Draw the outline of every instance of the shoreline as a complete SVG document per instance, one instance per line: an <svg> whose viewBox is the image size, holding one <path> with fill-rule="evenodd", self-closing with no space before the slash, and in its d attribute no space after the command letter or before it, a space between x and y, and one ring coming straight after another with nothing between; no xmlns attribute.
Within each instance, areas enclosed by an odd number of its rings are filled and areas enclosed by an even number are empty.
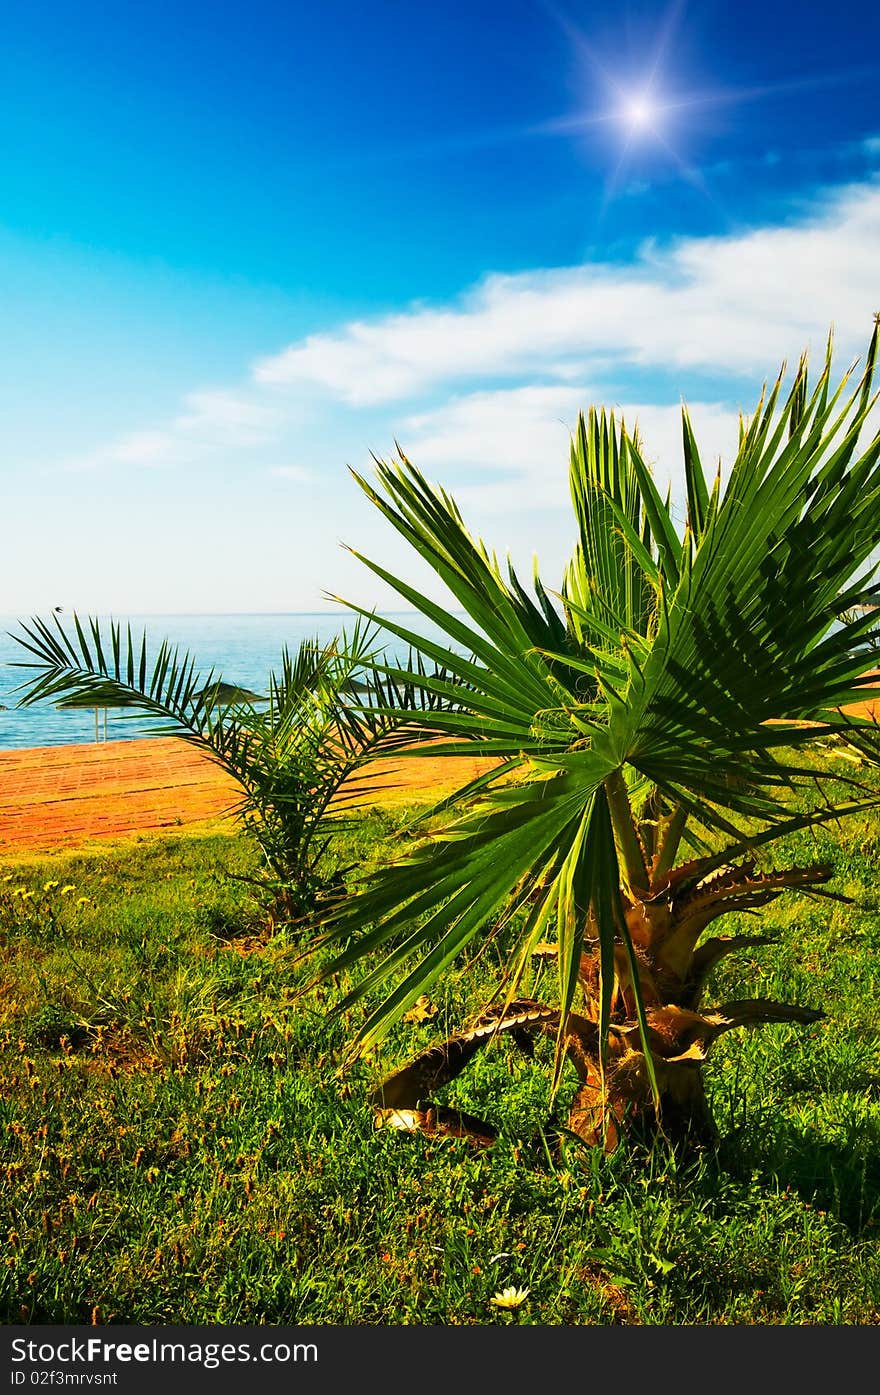
<svg viewBox="0 0 880 1395"><path fill-rule="evenodd" d="M142 834L184 829L193 833L214 826L232 831L239 786L210 757L178 736L154 736L5 749L0 750L0 859L8 855L64 851ZM401 755L377 762L371 772L371 790L362 802L365 807L396 808L443 797L490 768L492 760L456 757L416 757ZM855 703L845 710L880 722L880 697Z"/></svg>

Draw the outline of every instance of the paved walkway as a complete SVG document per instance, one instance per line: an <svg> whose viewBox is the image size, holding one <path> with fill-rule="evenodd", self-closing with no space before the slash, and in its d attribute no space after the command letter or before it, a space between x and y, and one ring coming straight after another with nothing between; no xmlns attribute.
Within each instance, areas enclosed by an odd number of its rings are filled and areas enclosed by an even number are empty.
<svg viewBox="0 0 880 1395"><path fill-rule="evenodd" d="M145 831L203 824L227 816L237 800L237 786L216 764L181 739L173 737L0 751L0 852L43 851L80 845L90 840L118 838ZM407 757L377 765L372 783L380 787L369 801L386 807L442 797L488 768L489 762L456 757L420 758Z"/></svg>
<svg viewBox="0 0 880 1395"><path fill-rule="evenodd" d="M68 848L96 839L118 838L141 832L202 824L228 817L237 800L237 786L217 765L180 738L167 737L0 751L0 854ZM399 757L371 768L371 803L388 807L443 797L488 769L491 762L459 757ZM850 710L880 719L880 702L864 702Z"/></svg>
<svg viewBox="0 0 880 1395"><path fill-rule="evenodd" d="M113 838L139 831L204 821L221 815L235 797L231 780L196 750L175 737L141 740L47 747L0 752L0 852L19 848L46 849L76 845L93 838Z"/></svg>

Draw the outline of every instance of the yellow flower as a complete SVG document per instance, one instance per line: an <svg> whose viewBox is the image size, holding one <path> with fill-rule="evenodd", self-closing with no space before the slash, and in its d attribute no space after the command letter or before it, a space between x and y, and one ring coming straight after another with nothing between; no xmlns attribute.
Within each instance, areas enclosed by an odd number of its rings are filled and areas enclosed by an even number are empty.
<svg viewBox="0 0 880 1395"><path fill-rule="evenodd" d="M510 1286L495 1294L490 1300L490 1304L505 1309L513 1309L519 1307L526 1299L531 1291L527 1288L523 1289Z"/></svg>
<svg viewBox="0 0 880 1395"><path fill-rule="evenodd" d="M75 884L68 884L61 888L60 895L66 895L76 890Z"/></svg>
<svg viewBox="0 0 880 1395"><path fill-rule="evenodd" d="M44 884L43 889L44 893L53 890L59 886L59 882L55 880L51 880Z"/></svg>

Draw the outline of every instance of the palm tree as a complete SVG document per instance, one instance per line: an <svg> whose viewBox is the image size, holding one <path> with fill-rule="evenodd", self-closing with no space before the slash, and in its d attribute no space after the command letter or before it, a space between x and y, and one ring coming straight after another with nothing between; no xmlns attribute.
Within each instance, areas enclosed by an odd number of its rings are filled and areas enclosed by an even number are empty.
<svg viewBox="0 0 880 1395"><path fill-rule="evenodd" d="M313 910L329 885L338 885L338 873L329 878L323 860L329 837L366 792L357 775L370 754L388 744L392 729L414 694L371 674L369 683L358 677L375 657L376 626L362 623L327 644L306 639L294 653L284 648L279 672L270 674L266 696L223 680L212 670L206 677L196 671L194 658L162 642L150 664L146 634L138 639L112 620L104 632L97 618L84 623L74 614L71 632L55 614L48 621L35 617L14 636L33 657L19 666L38 670L24 685L23 706L51 698L61 707L112 705L154 718L151 734L175 734L203 751L235 780L241 793L234 811L262 851L262 873L251 880L266 910L270 929L301 917ZM349 697L356 688L360 696L356 709ZM380 705L397 714L392 718L377 711Z"/></svg>
<svg viewBox="0 0 880 1395"><path fill-rule="evenodd" d="M860 609L880 547L880 435L864 444L878 340L875 327L862 376L850 392L851 371L832 389L830 338L823 370L811 391L804 357L783 402L784 371L745 423L728 480L706 478L686 408L682 415L687 518L682 534L644 461L638 436L601 411L580 419L572 442L570 480L578 539L556 595L535 575L532 594L466 529L455 503L404 458L378 466L378 488L356 476L365 493L447 586L467 618L459 618L367 558L366 565L449 638L432 644L397 623L385 627L449 674L436 679L385 664L380 672L395 683L420 683L442 706L410 717L450 755L493 755L499 764L460 792L460 809L430 841L371 876L349 898L323 914L324 944L335 950L320 977L362 966L339 1011L378 993L354 1044L370 1046L473 944L504 935L505 968L494 999L472 1028L453 1035L382 1081L371 1101L390 1121L405 1127L444 1127L431 1095L499 1032L551 1034L556 1044L554 1087L567 1058L580 1077L568 1126L585 1140L613 1147L622 1119L675 1134L712 1134L700 1070L717 1036L733 1028L816 1021L822 1009L748 998L709 1007L701 1001L709 974L724 956L769 942L767 936L705 934L726 913L759 909L788 891L822 895L832 870L824 865L774 867L758 861L765 849L788 833L866 809L879 801L875 790L826 780L810 752L838 733L867 742L866 723L840 710L864 696L877 615ZM536 954L556 959L555 1000L545 1004L520 997L523 976Z"/></svg>

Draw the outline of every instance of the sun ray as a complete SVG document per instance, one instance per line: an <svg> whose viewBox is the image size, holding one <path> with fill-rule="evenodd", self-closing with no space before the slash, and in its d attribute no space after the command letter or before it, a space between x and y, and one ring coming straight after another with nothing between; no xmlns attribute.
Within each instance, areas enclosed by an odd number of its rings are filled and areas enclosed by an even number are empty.
<svg viewBox="0 0 880 1395"><path fill-rule="evenodd" d="M702 193L711 204L719 206L699 168L687 160L676 146L668 127L679 115L702 109L720 109L802 92L826 89L876 77L880 71L878 64L861 64L831 73L797 75L747 87L663 93L662 85L663 68L672 43L684 19L686 0L673 0L661 11L656 37L638 81L621 79L618 69L612 69L598 48L553 0L539 0L544 10L564 32L575 54L590 66L607 89L608 104L577 111L534 125L528 134L540 137L569 137L607 127L621 129L622 136L615 164L605 181L600 217L612 201L637 144L649 141L656 144L681 177Z"/></svg>

